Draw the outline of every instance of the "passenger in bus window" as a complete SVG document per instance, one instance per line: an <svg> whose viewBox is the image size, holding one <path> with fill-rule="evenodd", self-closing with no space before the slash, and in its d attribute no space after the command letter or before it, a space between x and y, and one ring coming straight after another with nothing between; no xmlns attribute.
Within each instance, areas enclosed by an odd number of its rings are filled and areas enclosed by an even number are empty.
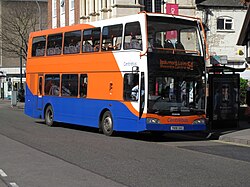
<svg viewBox="0 0 250 187"><path fill-rule="evenodd" d="M66 86L62 86L62 96L71 96L71 92L70 92L69 88L66 87ZM68 86L69 87L70 87L70 83Z"/></svg>
<svg viewBox="0 0 250 187"><path fill-rule="evenodd" d="M69 45L69 53L72 54L77 52L74 40L72 38Z"/></svg>
<svg viewBox="0 0 250 187"><path fill-rule="evenodd" d="M68 46L64 46L64 54L70 54L70 51Z"/></svg>
<svg viewBox="0 0 250 187"><path fill-rule="evenodd" d="M77 41L76 48L76 52L79 53L80 53L80 47L81 41L79 41L78 43Z"/></svg>
<svg viewBox="0 0 250 187"><path fill-rule="evenodd" d="M87 95L87 78L86 76L83 80L80 90L80 96L85 98Z"/></svg>
<svg viewBox="0 0 250 187"><path fill-rule="evenodd" d="M148 46L149 48L153 48L154 38L155 30L151 25L148 29Z"/></svg>
<svg viewBox="0 0 250 187"><path fill-rule="evenodd" d="M50 89L49 94L50 95L58 96L59 94L59 87L56 85L52 83L52 85Z"/></svg>
<svg viewBox="0 0 250 187"><path fill-rule="evenodd" d="M182 106L186 107L187 105L187 96L188 95L184 94L182 96Z"/></svg>
<svg viewBox="0 0 250 187"><path fill-rule="evenodd" d="M50 44L48 49L47 50L47 55L54 55L55 54L55 50L54 49L53 44Z"/></svg>
<svg viewBox="0 0 250 187"><path fill-rule="evenodd" d="M130 48L134 49L138 49L141 50L141 46L140 41L135 37L137 36L133 35L132 34L130 44Z"/></svg>
<svg viewBox="0 0 250 187"><path fill-rule="evenodd" d="M131 93L131 98L133 101L137 101L139 97L139 85L138 81L134 84L136 85L132 88Z"/></svg>
<svg viewBox="0 0 250 187"><path fill-rule="evenodd" d="M54 40L54 54L56 55L61 54L61 47L59 45L58 46Z"/></svg>
<svg viewBox="0 0 250 187"><path fill-rule="evenodd" d="M41 45L41 43L38 43L36 50L36 56L44 56L45 49L44 51L44 49Z"/></svg>
<svg viewBox="0 0 250 187"><path fill-rule="evenodd" d="M178 54L182 54L185 53L185 49L183 45L180 41L176 41L175 46L175 48L178 50L176 51Z"/></svg>
<svg viewBox="0 0 250 187"><path fill-rule="evenodd" d="M89 41L83 41L83 46L82 51L85 52L93 52L93 48Z"/></svg>
<svg viewBox="0 0 250 187"><path fill-rule="evenodd" d="M95 52L99 51L100 47L100 42L101 41L98 40L94 41L94 50Z"/></svg>

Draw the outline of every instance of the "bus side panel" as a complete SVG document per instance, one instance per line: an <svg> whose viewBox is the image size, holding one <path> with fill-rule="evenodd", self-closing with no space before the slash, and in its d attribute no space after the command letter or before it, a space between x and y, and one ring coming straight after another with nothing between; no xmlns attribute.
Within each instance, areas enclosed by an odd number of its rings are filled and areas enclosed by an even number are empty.
<svg viewBox="0 0 250 187"><path fill-rule="evenodd" d="M44 103L51 104L53 108L54 112L54 120L60 122L68 123L99 128L99 120L101 119L101 115L103 111L108 110L111 112L114 122L114 130L119 131L129 131L136 132L145 130L146 126L141 123L139 126L139 118L132 113L124 104L118 101L112 101L91 99L79 98L64 98L60 97L44 96Z"/></svg>
<svg viewBox="0 0 250 187"><path fill-rule="evenodd" d="M37 101L37 96L34 96L30 90L28 86L29 85L26 85L26 89L25 104L25 114L31 117L36 118L41 118L41 114L42 110L38 110L36 109Z"/></svg>
<svg viewBox="0 0 250 187"><path fill-rule="evenodd" d="M111 101L99 100L80 98L67 98L48 96L44 96L44 103L51 104L53 108L54 112L54 117L55 121L73 124L92 127L98 128L100 116L103 110L107 110L111 111L113 117L114 123L114 130L119 131L133 132L148 131L173 131L171 128L172 126L177 127L184 127L184 129L179 131L201 131L206 129L206 124L198 124L194 125L190 124L146 124L146 118L139 119L139 117L135 115L128 109L126 105L121 102L117 101ZM26 95L27 99L25 105L25 114L35 118L44 118L43 114L43 110L36 109L36 96L31 93L27 86L26 91Z"/></svg>

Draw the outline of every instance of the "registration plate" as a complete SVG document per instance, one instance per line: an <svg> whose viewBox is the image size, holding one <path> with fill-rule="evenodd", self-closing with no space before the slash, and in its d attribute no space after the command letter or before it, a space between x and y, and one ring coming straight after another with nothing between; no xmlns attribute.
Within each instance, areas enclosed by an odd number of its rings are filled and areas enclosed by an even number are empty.
<svg viewBox="0 0 250 187"><path fill-rule="evenodd" d="M184 126L171 126L171 130L177 131L178 130L179 131L184 130Z"/></svg>

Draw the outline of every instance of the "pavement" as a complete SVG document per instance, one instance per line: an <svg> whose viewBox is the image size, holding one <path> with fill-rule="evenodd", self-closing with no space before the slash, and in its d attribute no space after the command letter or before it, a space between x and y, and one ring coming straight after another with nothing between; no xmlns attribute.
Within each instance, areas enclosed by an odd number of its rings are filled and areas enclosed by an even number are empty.
<svg viewBox="0 0 250 187"><path fill-rule="evenodd" d="M230 130L228 131L222 131L219 137L219 140L225 142L229 142L237 144L245 145L250 146L250 123L246 121L239 121L239 128Z"/></svg>
<svg viewBox="0 0 250 187"><path fill-rule="evenodd" d="M224 142L228 143L232 143L241 145L250 146L250 121L249 123L246 119L244 120L240 120L239 122L239 126L238 128L230 129L226 129L214 130L210 131L209 136L208 134L208 139L218 140ZM25 103L19 102L17 102L17 105L11 107L15 108L22 110L24 109ZM10 103L8 104L11 106L11 102L8 100L0 100L0 102Z"/></svg>

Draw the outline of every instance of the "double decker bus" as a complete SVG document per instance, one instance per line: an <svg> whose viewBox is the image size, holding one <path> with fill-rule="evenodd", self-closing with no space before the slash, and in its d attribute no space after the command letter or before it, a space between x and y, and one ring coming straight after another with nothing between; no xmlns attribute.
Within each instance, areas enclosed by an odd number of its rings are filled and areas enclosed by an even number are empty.
<svg viewBox="0 0 250 187"><path fill-rule="evenodd" d="M190 17L141 12L135 15L88 23L30 33L26 71L26 90L25 113L34 118L44 119L46 124L51 126L58 122L80 125L99 128L106 135L111 135L116 131L139 132L147 131L154 132L161 132L172 131L176 132L193 131L202 131L206 129L205 111L206 105L205 93L206 83L204 30L199 19Z"/></svg>

